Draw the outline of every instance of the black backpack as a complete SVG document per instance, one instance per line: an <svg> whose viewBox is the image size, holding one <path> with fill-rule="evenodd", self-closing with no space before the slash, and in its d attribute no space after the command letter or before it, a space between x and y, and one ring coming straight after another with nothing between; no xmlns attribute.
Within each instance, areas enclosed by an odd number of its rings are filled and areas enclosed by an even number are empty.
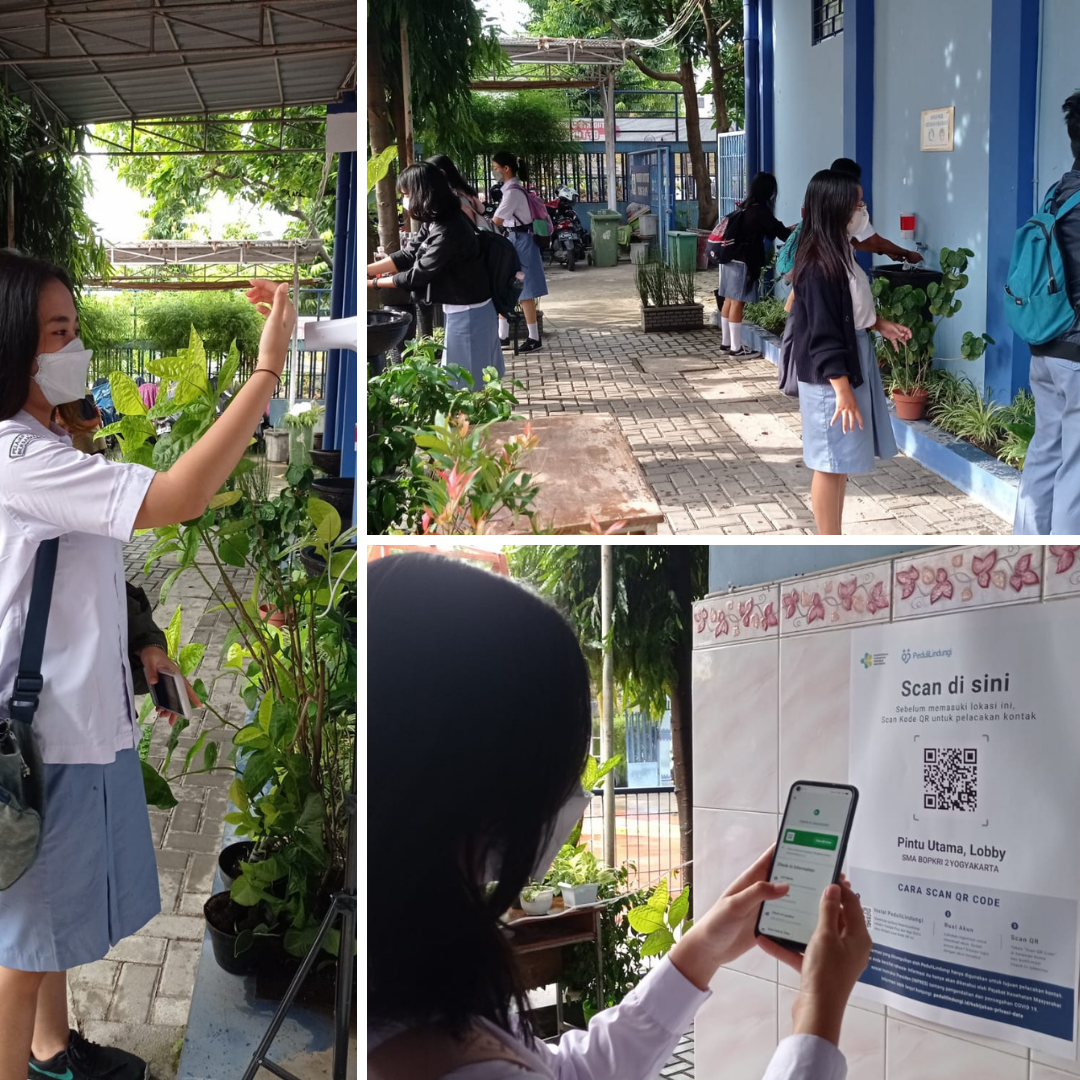
<svg viewBox="0 0 1080 1080"><path fill-rule="evenodd" d="M498 233L478 230L476 234L482 261L486 270L494 306L498 314L509 319L516 309L523 287L524 277L519 256L512 242Z"/></svg>
<svg viewBox="0 0 1080 1080"><path fill-rule="evenodd" d="M710 234L706 246L706 250L709 266L713 267L733 261L739 246L740 236L742 230L744 211L736 208L732 213L721 218Z"/></svg>

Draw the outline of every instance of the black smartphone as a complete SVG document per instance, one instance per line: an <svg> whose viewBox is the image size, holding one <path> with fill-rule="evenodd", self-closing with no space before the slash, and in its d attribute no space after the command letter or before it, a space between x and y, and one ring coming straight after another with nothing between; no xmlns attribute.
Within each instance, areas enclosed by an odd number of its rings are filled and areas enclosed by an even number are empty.
<svg viewBox="0 0 1080 1080"><path fill-rule="evenodd" d="M182 677L172 672L158 672L158 683L149 685L150 695L156 707L166 710L174 714L191 718L192 712L190 703Z"/></svg>
<svg viewBox="0 0 1080 1080"><path fill-rule="evenodd" d="M798 953L804 951L817 926L821 896L828 885L839 881L858 797L857 789L850 785L797 781L790 790L768 876L768 881L791 886L788 894L781 899L762 903L754 932Z"/></svg>

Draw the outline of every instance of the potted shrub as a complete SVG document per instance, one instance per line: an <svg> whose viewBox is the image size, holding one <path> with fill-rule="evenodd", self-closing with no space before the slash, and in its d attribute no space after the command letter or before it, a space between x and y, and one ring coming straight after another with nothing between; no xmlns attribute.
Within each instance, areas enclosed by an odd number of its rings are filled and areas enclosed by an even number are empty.
<svg viewBox="0 0 1080 1080"><path fill-rule="evenodd" d="M548 913L551 909L554 897L554 890L551 886L547 886L539 883L532 883L521 891L520 898L522 908L528 915L543 915Z"/></svg>
<svg viewBox="0 0 1080 1080"><path fill-rule="evenodd" d="M581 907L596 903L600 888L614 885L617 881L617 873L596 858L586 845L566 844L561 850L544 882L560 887L566 907Z"/></svg>
<svg viewBox="0 0 1080 1080"><path fill-rule="evenodd" d="M282 421L289 433L289 444L288 459L290 464L298 464L307 468L312 462L312 456L314 429L324 410L310 401L301 401L293 404L289 411L284 414Z"/></svg>
<svg viewBox="0 0 1080 1080"><path fill-rule="evenodd" d="M701 329L703 325L703 306L695 299L695 273L693 267L683 268L677 265L670 265L658 258L648 258L635 265L636 286L641 302L642 331L647 332Z"/></svg>
<svg viewBox="0 0 1080 1080"><path fill-rule="evenodd" d="M877 308L882 317L908 327L912 333L911 339L892 351L886 386L891 393L898 418L905 420L920 420L926 412L930 375L935 355L935 332L942 318L950 318L960 310L962 303L955 294L969 283L965 272L969 260L975 253L966 247L956 250L942 248L940 254L942 277L940 282L931 281L925 289L906 284L894 286L885 278L879 277L871 285ZM961 351L962 359L976 360L993 340L986 333L976 336L969 331L964 334Z"/></svg>

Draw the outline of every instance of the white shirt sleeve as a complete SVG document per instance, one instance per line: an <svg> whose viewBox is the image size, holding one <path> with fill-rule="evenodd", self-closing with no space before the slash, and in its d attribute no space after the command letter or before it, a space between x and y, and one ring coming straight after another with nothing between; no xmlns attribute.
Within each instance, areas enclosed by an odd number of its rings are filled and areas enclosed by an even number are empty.
<svg viewBox="0 0 1080 1080"><path fill-rule="evenodd" d="M842 1053L833 1043L814 1035L794 1035L784 1039L779 1045L762 1080L844 1080L847 1074L846 1061Z"/></svg>
<svg viewBox="0 0 1080 1080"><path fill-rule="evenodd" d="M136 517L155 473L153 469L134 464L109 462L100 455L86 456L66 442L42 437L15 436L0 439L0 503L31 541L38 542L73 532L103 536L126 542L131 539Z"/></svg>
<svg viewBox="0 0 1080 1080"><path fill-rule="evenodd" d="M876 230L872 223L868 217L866 227L858 233L853 234L853 239L858 242L864 242L872 236L876 234Z"/></svg>

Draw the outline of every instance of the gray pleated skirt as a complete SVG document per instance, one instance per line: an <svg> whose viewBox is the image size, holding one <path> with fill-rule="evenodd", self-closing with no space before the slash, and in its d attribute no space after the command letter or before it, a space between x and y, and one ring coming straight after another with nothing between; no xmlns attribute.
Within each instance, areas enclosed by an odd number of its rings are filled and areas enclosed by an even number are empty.
<svg viewBox="0 0 1080 1080"><path fill-rule="evenodd" d="M758 279L747 280L748 265L740 261L733 261L720 266L719 279L719 292L721 297L735 301L744 302L756 302L759 298L759 286Z"/></svg>
<svg viewBox="0 0 1080 1080"><path fill-rule="evenodd" d="M510 231L509 237L518 253L524 275L524 280L521 299L535 299L548 294L548 290L539 247L532 232L524 232Z"/></svg>
<svg viewBox="0 0 1080 1080"><path fill-rule="evenodd" d="M472 373L474 390L482 389L484 367L495 367L501 379L504 374L504 362L498 334L498 322L493 303L489 301L481 307L459 312L449 312L444 314L445 334L444 363L459 365Z"/></svg>
<svg viewBox="0 0 1080 1080"><path fill-rule="evenodd" d="M820 472L851 475L872 472L876 458L890 458L898 453L886 397L875 353L868 330L856 330L863 383L853 391L863 420L863 427L844 433L840 419L830 426L836 405L836 395L830 383L821 385L799 382L799 403L802 422L803 458L807 467Z"/></svg>

